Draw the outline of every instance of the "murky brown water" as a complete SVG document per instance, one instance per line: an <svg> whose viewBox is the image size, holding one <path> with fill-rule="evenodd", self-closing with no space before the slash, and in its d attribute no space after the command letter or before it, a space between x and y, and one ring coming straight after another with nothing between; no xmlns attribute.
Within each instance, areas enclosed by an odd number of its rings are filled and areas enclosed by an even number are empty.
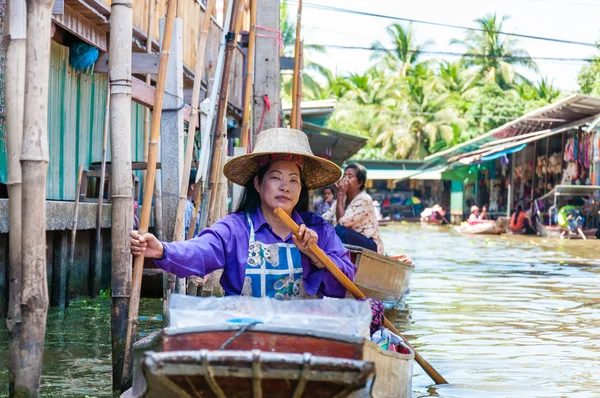
<svg viewBox="0 0 600 398"><path fill-rule="evenodd" d="M400 328L418 350L451 384L432 388L430 378L415 364L413 386L416 397L516 398L557 397L600 397L600 255L600 241L565 241L513 236L489 237L479 236L471 237L459 236L448 228L395 225L385 229L383 236L388 253L406 253L417 262L405 308L392 314ZM108 298L73 302L68 312L52 309L48 318L42 396L111 397L110 303ZM0 396L6 396L6 335L4 320L0 320ZM161 301L147 300L142 302L141 314L156 315L161 311ZM157 320L140 324L140 330L149 330L161 326Z"/></svg>
<svg viewBox="0 0 600 398"><path fill-rule="evenodd" d="M460 236L448 228L398 225L386 229L383 236L387 251L394 254L403 252L416 259L417 265L411 281L411 291L406 302L407 310L399 314L398 324L415 347L451 384L430 389L431 380L416 364L413 388L417 397L600 397L600 241L565 241L519 236Z"/></svg>

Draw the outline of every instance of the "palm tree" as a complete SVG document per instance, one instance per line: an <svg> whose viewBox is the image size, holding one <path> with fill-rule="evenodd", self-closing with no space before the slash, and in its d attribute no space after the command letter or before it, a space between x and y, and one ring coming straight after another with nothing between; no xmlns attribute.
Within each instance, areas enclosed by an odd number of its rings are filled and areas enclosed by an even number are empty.
<svg viewBox="0 0 600 398"><path fill-rule="evenodd" d="M516 48L517 40L501 34L504 22L508 20L508 16L497 17L496 14L489 14L484 17L475 20L481 31L470 31L463 40L452 39L451 43L465 46L467 50L464 55L463 60L466 65L476 67L483 80L493 80L504 90L512 88L515 82L527 82L526 78L515 72L515 66L522 66L537 72L538 68L536 64L525 50Z"/></svg>
<svg viewBox="0 0 600 398"><path fill-rule="evenodd" d="M406 76L411 66L417 64L422 51L430 42L419 45L416 43L415 34L411 24L406 28L399 24L391 24L386 29L388 35L392 42L393 47L393 51L388 51L385 45L378 41L374 42L371 47L375 51L372 58L383 61L387 68L393 71L398 71L400 76Z"/></svg>
<svg viewBox="0 0 600 398"><path fill-rule="evenodd" d="M448 102L449 94L442 91L439 80L426 65L418 64L408 76L399 82L392 83L389 87L397 87L401 85L403 92L401 96L397 96L395 104L379 115L384 124L380 126L375 140L376 144L381 145L384 152L392 152L396 158L411 159L422 159L426 156L448 146L457 144L462 131L466 128L467 124L458 110Z"/></svg>

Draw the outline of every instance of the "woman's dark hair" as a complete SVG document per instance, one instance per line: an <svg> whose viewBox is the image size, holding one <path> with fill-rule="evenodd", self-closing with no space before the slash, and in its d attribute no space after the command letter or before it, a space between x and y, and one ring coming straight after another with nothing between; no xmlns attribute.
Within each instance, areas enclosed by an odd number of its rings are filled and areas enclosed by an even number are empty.
<svg viewBox="0 0 600 398"><path fill-rule="evenodd" d="M334 186L330 185L323 188L322 187L321 193L322 197L324 195L326 190L330 190L333 195L335 196L335 190Z"/></svg>
<svg viewBox="0 0 600 398"><path fill-rule="evenodd" d="M358 183L360 184L360 189L363 190L365 189L365 184L367 180L367 171L365 167L358 163L350 163L346 168L345 170L351 169L355 170L356 175Z"/></svg>
<svg viewBox="0 0 600 398"><path fill-rule="evenodd" d="M240 202L235 212L240 213L253 212L260 207L261 200L260 195L254 186L254 177L252 177L245 186ZM298 203L295 205L295 210L299 212L304 212L308 211L309 201L308 189L305 184L304 177L301 172L301 190ZM263 180L272 163L264 166L258 170L256 175L258 175L259 185Z"/></svg>
<svg viewBox="0 0 600 398"><path fill-rule="evenodd" d="M516 225L517 223L518 218L521 211L523 211L522 206L518 204L517 209L514 215L514 219L511 221L512 225Z"/></svg>

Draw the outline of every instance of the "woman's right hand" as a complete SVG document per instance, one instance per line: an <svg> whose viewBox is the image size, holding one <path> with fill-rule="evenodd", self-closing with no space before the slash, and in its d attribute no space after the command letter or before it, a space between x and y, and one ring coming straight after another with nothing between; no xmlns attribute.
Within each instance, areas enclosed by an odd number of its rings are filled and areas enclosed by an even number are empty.
<svg viewBox="0 0 600 398"><path fill-rule="evenodd" d="M131 252L133 256L138 256L143 253L146 258L155 259L162 259L164 256L164 248L162 243L151 233L147 233L140 235L137 230L130 231L131 241L130 239Z"/></svg>

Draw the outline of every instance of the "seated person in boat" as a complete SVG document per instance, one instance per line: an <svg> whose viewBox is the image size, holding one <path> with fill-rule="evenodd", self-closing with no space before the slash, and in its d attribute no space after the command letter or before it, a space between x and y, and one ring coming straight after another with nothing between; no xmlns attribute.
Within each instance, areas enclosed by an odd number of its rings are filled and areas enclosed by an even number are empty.
<svg viewBox="0 0 600 398"><path fill-rule="evenodd" d="M336 184L338 191L336 205L322 216L335 226L335 231L343 243L366 248L380 254L384 253L383 243L380 236L377 214L371 197L364 190L367 179L366 169L358 163L350 163L345 170L343 178Z"/></svg>
<svg viewBox="0 0 600 398"><path fill-rule="evenodd" d="M431 214L429 217L429 221L436 224L442 224L444 221L445 212L443 208L438 204L435 204L431 210L432 210Z"/></svg>
<svg viewBox="0 0 600 398"><path fill-rule="evenodd" d="M335 195L333 186L327 186L321 189L321 197L317 198L313 204L314 212L320 215L325 214L331 207L335 206Z"/></svg>
<svg viewBox="0 0 600 398"><path fill-rule="evenodd" d="M579 229L583 228L583 220L581 210L579 206L575 206L571 200L568 204L560 208L557 218L558 224L561 227L575 232Z"/></svg>
<svg viewBox="0 0 600 398"><path fill-rule="evenodd" d="M486 220L488 219L488 215L486 206L482 206L481 213L479 217L479 220Z"/></svg>
<svg viewBox="0 0 600 398"><path fill-rule="evenodd" d="M524 212L522 206L518 205L516 212L512 214L511 220L509 226L510 230L514 233L530 235L528 234L536 234L535 229L531 226L531 221L526 212Z"/></svg>
<svg viewBox="0 0 600 398"><path fill-rule="evenodd" d="M157 266L180 277L195 275L203 276L219 269L224 270L220 281L226 295L243 295L284 299L320 296L344 297L347 291L324 267L308 249L313 244L317 244L350 280L354 279L355 267L332 226L321 217L308 211L308 190L330 185L341 177L341 170L333 163L313 155L306 135L301 131L290 129L269 129L258 134L254 152L231 159L224 166L224 174L231 181L246 188L236 212L218 221L191 240L176 242L161 242L151 234L139 235L137 231L131 231L131 251L133 255L144 255L155 260ZM300 226L299 239L292 233L273 211L280 207Z"/></svg>
<svg viewBox="0 0 600 398"><path fill-rule="evenodd" d="M468 223L475 223L480 220L480 210L478 206L474 205L470 207L470 214L468 219Z"/></svg>

